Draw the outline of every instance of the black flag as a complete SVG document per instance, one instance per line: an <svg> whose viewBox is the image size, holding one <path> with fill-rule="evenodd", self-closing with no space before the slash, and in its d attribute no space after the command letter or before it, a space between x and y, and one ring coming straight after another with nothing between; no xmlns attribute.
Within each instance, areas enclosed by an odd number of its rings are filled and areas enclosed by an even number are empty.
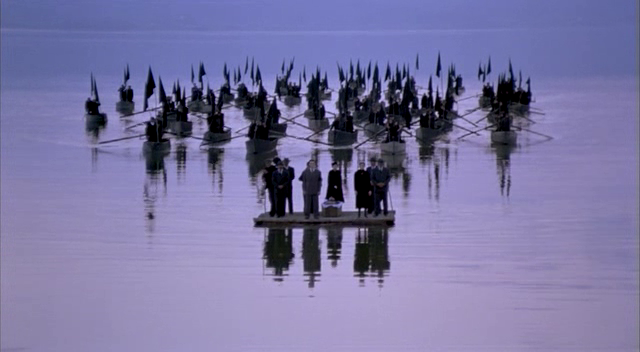
<svg viewBox="0 0 640 352"><path fill-rule="evenodd" d="M203 82L202 77L206 74L203 63L201 62L200 62L198 78L199 78L199 82L202 84Z"/></svg>
<svg viewBox="0 0 640 352"><path fill-rule="evenodd" d="M482 69L481 64L479 64L478 73L478 80L480 80L482 75L484 74L482 73L484 73Z"/></svg>
<svg viewBox="0 0 640 352"><path fill-rule="evenodd" d="M491 60L489 55L488 62L488 63L485 71L488 76L491 72Z"/></svg>
<svg viewBox="0 0 640 352"><path fill-rule="evenodd" d="M416 57L416 63L415 61L416 70L419 70L419 54L417 54Z"/></svg>
<svg viewBox="0 0 640 352"><path fill-rule="evenodd" d="M148 107L148 98L152 96L155 88L156 87L152 72L150 67L149 66L147 81L145 87L145 95L143 109L145 112Z"/></svg>
<svg viewBox="0 0 640 352"><path fill-rule="evenodd" d="M129 67L129 66L127 63L124 75L124 83L125 85L130 78Z"/></svg>
<svg viewBox="0 0 640 352"><path fill-rule="evenodd" d="M247 74L249 65L248 60L248 56L246 57L245 66L244 72L245 76Z"/></svg>
<svg viewBox="0 0 640 352"><path fill-rule="evenodd" d="M162 104L167 103L167 99L165 91L160 77L159 78L159 99Z"/></svg>
<svg viewBox="0 0 640 352"><path fill-rule="evenodd" d="M304 82L307 82L306 73L306 66L304 66L303 69L303 76Z"/></svg>
<svg viewBox="0 0 640 352"><path fill-rule="evenodd" d="M441 68L441 64L440 53L438 53L437 63L436 68L436 76L439 77L440 77Z"/></svg>
<svg viewBox="0 0 640 352"><path fill-rule="evenodd" d="M191 65L191 82L194 83L195 78L194 74L193 65Z"/></svg>
<svg viewBox="0 0 640 352"><path fill-rule="evenodd" d="M384 81L386 81L390 79L391 77L391 71L389 63L388 62L385 74Z"/></svg>
<svg viewBox="0 0 640 352"><path fill-rule="evenodd" d="M430 96L432 93L432 76L430 76L428 84L428 90Z"/></svg>

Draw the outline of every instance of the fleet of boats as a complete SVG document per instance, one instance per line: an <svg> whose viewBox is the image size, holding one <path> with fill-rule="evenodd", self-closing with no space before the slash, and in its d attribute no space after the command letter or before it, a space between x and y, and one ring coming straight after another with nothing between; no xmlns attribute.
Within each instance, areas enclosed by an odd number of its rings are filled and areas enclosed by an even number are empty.
<svg viewBox="0 0 640 352"><path fill-rule="evenodd" d="M407 154L407 143L402 137L388 138L381 142L379 137L388 134L388 120L396 121L401 128L400 132L413 136L420 145L431 144L457 127L454 121L476 111L485 111L488 125L474 132L459 126L468 133L458 139L486 130L490 130L490 142L499 145L517 146L519 130L524 129L512 125L515 119L528 117L531 101L530 80L527 80L527 90L522 89L522 78L516 89L516 81L509 62L509 74L500 75L497 83L498 91L494 92L492 84L486 83L478 96L478 107L461 115L453 107L465 89L460 75L455 74L455 66L451 64L447 76L447 86L441 99L438 86L434 95L431 78L428 87L422 94L422 104L419 103L419 89L407 66L392 72L389 63L383 80L377 65L373 69L370 62L368 69L361 69L359 62L356 71L351 63L348 71L338 66L340 85L335 105L337 110L333 124L325 117L324 105L320 114L317 109L322 100L331 100L333 90L328 86L327 73L321 78L319 69L310 77L307 94L299 94L302 85L301 74L297 84L289 81L294 64L292 60L286 68L283 61L282 75L276 78L276 92L281 102L290 107L302 104L303 97L309 101L309 108L299 115L286 120L307 129L314 134L308 137L298 137L287 134L288 123L267 123L265 113L270 106L267 100L258 98L241 79L241 67L233 71L233 85L226 64L224 69L225 81L218 91L218 102L216 106L214 93L209 89L203 94L204 67L201 62L198 77L200 93L187 98L184 90L174 84L173 97L167 97L159 80L161 106L149 110L159 110L156 117L162 127L180 139L193 136L193 122L185 118L178 119L176 110L167 106L186 102L187 113L209 115L221 113L223 106L239 109L246 118L268 128L268 138L251 136L245 141L247 156L273 152L277 147L279 138L292 137L314 143L323 143L309 137L326 131L328 146L356 148L370 141L379 144L381 153L390 156L401 156ZM100 102L96 82L92 73L90 96L86 103L86 128L103 126L107 120L107 114L99 111ZM127 84L130 69L127 65L115 110L125 117L136 115L132 89ZM201 137L202 145L218 146L235 138L231 129L225 126L217 130L210 129ZM171 145L169 138L158 141L148 140L143 143L143 152L146 156L170 153ZM143 111L147 111L147 100L154 92L155 82L150 67L144 96L145 102ZM251 84L263 91L260 69L255 70L251 64ZM480 67L479 76L483 81L490 72L490 59L488 66ZM309 119L306 126L293 121L301 115ZM358 141L358 130L365 131L367 139ZM436 75L442 79L440 59L439 54ZM198 90L192 68L193 93ZM383 95L382 81L389 83ZM345 121L349 121L350 129L343 128ZM245 79L249 67L245 66ZM381 101L379 97L385 97L387 102Z"/></svg>

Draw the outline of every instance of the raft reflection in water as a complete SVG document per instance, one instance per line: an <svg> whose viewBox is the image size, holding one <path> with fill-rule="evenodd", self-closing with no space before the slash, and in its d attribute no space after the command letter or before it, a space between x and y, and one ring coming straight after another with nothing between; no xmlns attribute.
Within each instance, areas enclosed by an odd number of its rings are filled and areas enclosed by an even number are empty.
<svg viewBox="0 0 640 352"><path fill-rule="evenodd" d="M314 288L320 281L323 255L333 268L339 267L340 259L344 256L343 247L343 235L351 233L354 239L354 249L353 268L354 274L363 288L368 277L374 278L379 288L383 286L385 277L389 275L390 265L388 246L389 229L385 227L353 228L345 228L338 226L330 226L326 227L307 227L302 229L280 228L268 228L265 233L263 251L263 258L264 268L269 269L263 272L264 276L274 276L274 281L281 282L292 272L299 272L298 270L290 271L294 265L295 252L294 247L300 246L302 263L303 279L309 288ZM326 231L326 257L322 252L322 244L320 239L321 231ZM340 275L340 271L329 270L329 274ZM329 276L326 280L332 280Z"/></svg>

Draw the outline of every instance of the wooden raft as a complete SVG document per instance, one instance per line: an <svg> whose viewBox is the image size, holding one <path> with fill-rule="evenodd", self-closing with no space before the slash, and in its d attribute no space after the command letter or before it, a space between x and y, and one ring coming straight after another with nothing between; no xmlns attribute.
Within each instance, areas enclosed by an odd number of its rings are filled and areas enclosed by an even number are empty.
<svg viewBox="0 0 640 352"><path fill-rule="evenodd" d="M369 213L366 218L363 213L359 218L357 211L350 211L342 212L340 216L336 217L326 217L321 215L317 220L312 215L306 220L303 212L295 212L292 214L287 214L283 217L279 218L276 216L272 217L267 213L263 213L253 219L255 226L261 226L265 227L272 226L295 227L302 227L310 225L328 225L351 226L393 226L395 221L395 211L391 210L386 216L382 213L376 217Z"/></svg>

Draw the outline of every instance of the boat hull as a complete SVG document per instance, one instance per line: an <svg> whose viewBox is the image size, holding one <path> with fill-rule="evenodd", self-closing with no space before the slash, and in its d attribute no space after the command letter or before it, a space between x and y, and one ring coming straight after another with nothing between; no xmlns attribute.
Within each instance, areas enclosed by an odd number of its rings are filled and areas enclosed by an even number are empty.
<svg viewBox="0 0 640 352"><path fill-rule="evenodd" d="M491 141L493 144L504 145L508 145L513 146L517 144L517 135L515 131L491 131Z"/></svg>
<svg viewBox="0 0 640 352"><path fill-rule="evenodd" d="M205 103L199 100L192 100L187 103L187 108L188 108L190 112L202 112L202 108L204 104Z"/></svg>
<svg viewBox="0 0 640 352"><path fill-rule="evenodd" d="M244 144L246 144L247 154L254 155L266 153L275 150L277 146L277 138L271 138L267 140L259 139L255 138L249 140Z"/></svg>
<svg viewBox="0 0 640 352"><path fill-rule="evenodd" d="M153 155L164 155L170 153L171 145L170 140L166 139L161 142L155 142L145 141L143 144L143 154L148 156Z"/></svg>
<svg viewBox="0 0 640 352"><path fill-rule="evenodd" d="M202 144L216 144L226 142L230 140L231 138L231 131L228 127L223 133L216 133L208 131L207 131L203 137L203 140Z"/></svg>
<svg viewBox="0 0 640 352"><path fill-rule="evenodd" d="M374 123L368 123L364 126L364 130L369 133L374 135L380 133L384 130L385 130L385 126Z"/></svg>
<svg viewBox="0 0 640 352"><path fill-rule="evenodd" d="M483 109L486 109L491 107L491 100L489 97L485 96L480 96L478 103L479 107Z"/></svg>
<svg viewBox="0 0 640 352"><path fill-rule="evenodd" d="M172 132L179 136L184 136L189 135L192 133L193 123L190 121L176 121L172 122L171 127Z"/></svg>
<svg viewBox="0 0 640 352"><path fill-rule="evenodd" d="M297 105L301 103L302 99L301 97L287 96L285 96L284 99L284 104L288 106L292 106Z"/></svg>
<svg viewBox="0 0 640 352"><path fill-rule="evenodd" d="M130 114L134 111L135 107L135 103L134 102L124 101L118 101L116 104L116 111L121 114L125 115Z"/></svg>
<svg viewBox="0 0 640 352"><path fill-rule="evenodd" d="M396 155L401 154L405 154L406 152L406 143L402 142L392 141L391 142L387 142L381 143L381 152L385 154Z"/></svg>
<svg viewBox="0 0 640 352"><path fill-rule="evenodd" d="M105 113L101 113L97 114L85 114L85 119L87 127L88 126L97 126L104 125L107 121L107 114Z"/></svg>
<svg viewBox="0 0 640 352"><path fill-rule="evenodd" d="M357 130L352 133L343 131L335 130L330 130L328 137L328 143L332 145L340 146L344 146L351 145L357 142L357 138L358 132Z"/></svg>
<svg viewBox="0 0 640 352"><path fill-rule="evenodd" d="M315 131L320 131L325 129L329 127L329 122L326 118L324 119L317 119L319 120L314 119L310 119L308 120L309 126L309 128Z"/></svg>
<svg viewBox="0 0 640 352"><path fill-rule="evenodd" d="M272 124L269 131L269 137L272 138L281 138L287 135L286 134L286 133L288 125L285 123L281 123L283 124L277 123L279 124Z"/></svg>

